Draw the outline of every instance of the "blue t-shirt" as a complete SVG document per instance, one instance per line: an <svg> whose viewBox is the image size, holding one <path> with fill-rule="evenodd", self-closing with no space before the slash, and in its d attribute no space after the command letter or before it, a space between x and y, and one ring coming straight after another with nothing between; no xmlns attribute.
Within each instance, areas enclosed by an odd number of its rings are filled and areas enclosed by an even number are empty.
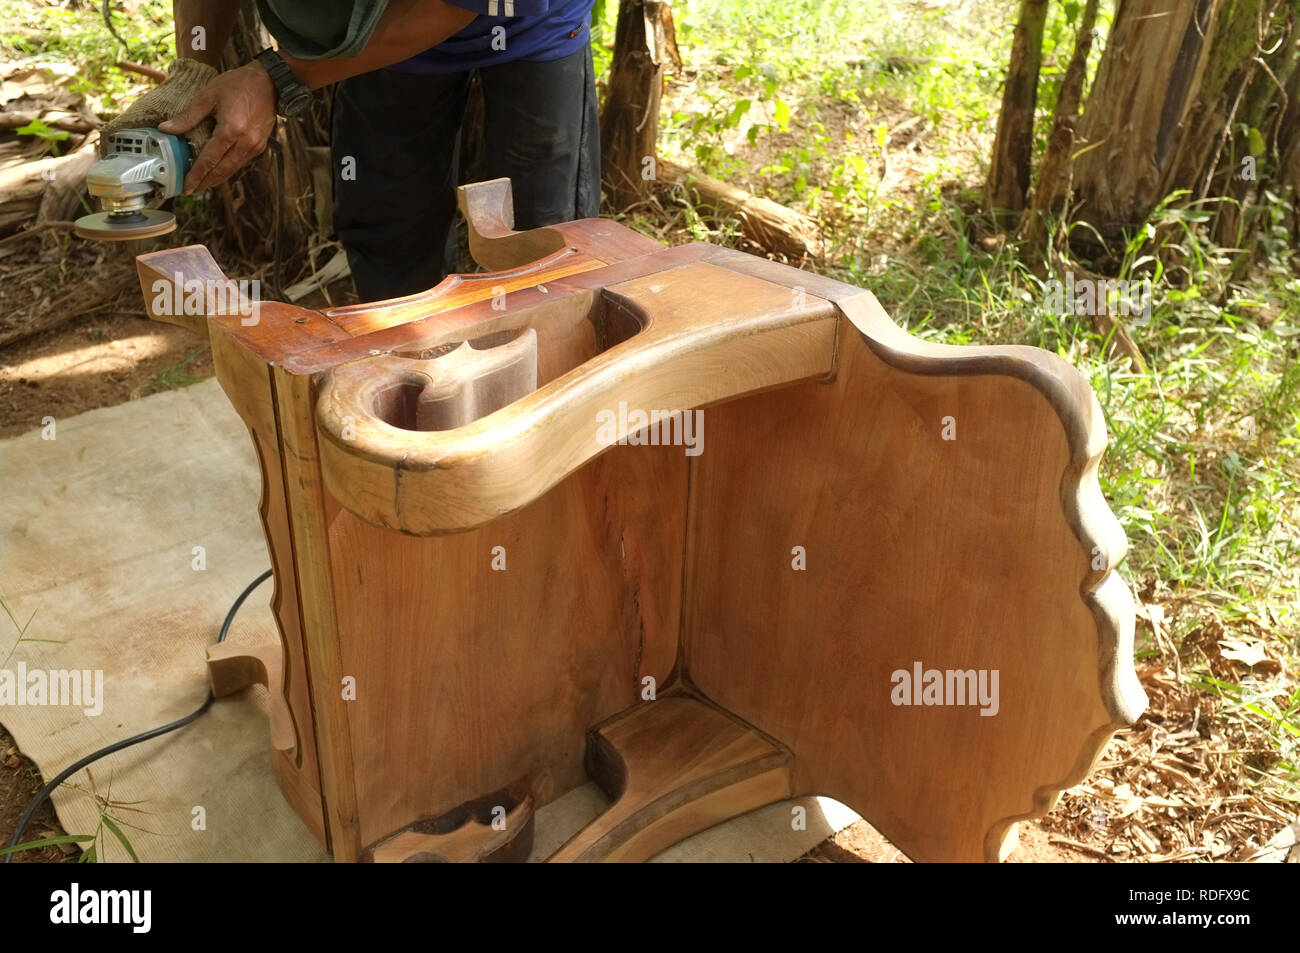
<svg viewBox="0 0 1300 953"><path fill-rule="evenodd" d="M590 42L590 12L595 0L447 0L455 5L479 14L469 25L437 46L388 68L404 72L449 73L502 64L518 60L549 61L568 56Z"/></svg>

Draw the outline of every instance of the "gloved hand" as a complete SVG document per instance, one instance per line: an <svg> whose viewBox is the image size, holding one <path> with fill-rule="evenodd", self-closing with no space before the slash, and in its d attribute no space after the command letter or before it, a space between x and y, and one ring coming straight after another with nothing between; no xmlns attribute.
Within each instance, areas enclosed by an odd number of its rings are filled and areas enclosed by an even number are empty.
<svg viewBox="0 0 1300 953"><path fill-rule="evenodd" d="M238 68L227 70L203 88L185 111L160 124L161 132L190 135L192 130L215 120L215 127L210 139L197 155L185 181L185 194L193 195L226 181L250 160L262 153L277 124L277 90L266 69L255 61Z"/></svg>
<svg viewBox="0 0 1300 953"><path fill-rule="evenodd" d="M108 123L101 131L100 152L104 155L110 134L121 129L139 127L156 128L159 124L186 111L202 89L219 75L216 69L195 59L181 58L173 63L165 80L158 86L135 101L120 115ZM185 133L193 156L197 157L211 137L215 121L210 117Z"/></svg>

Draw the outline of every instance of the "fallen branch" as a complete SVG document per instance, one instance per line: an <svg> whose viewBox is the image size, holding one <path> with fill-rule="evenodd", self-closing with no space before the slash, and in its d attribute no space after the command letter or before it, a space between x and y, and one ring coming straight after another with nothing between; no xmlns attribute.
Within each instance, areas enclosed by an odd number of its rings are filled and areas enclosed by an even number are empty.
<svg viewBox="0 0 1300 953"><path fill-rule="evenodd" d="M0 245L17 241L35 234L51 229L70 230L76 228L76 222L68 220L61 221L50 221L40 222L6 237L0 238Z"/></svg>
<svg viewBox="0 0 1300 953"><path fill-rule="evenodd" d="M37 120L43 122L47 127L72 133L84 134L97 128L97 124L83 115L66 110L52 110L47 107L29 109L13 109L0 112L0 130L17 130Z"/></svg>
<svg viewBox="0 0 1300 953"><path fill-rule="evenodd" d="M664 159L657 159L656 175L658 183L671 187L680 185L697 193L701 205L713 208L723 215L735 217L739 222L742 233L765 250L797 260L821 257L822 245L817 223L796 211L699 172L687 169Z"/></svg>
<svg viewBox="0 0 1300 953"><path fill-rule="evenodd" d="M50 156L38 160L19 163L0 169L0 233L12 230L30 220L60 220L70 217L76 210L86 174L97 159L96 145L99 137L91 134L72 152L62 156Z"/></svg>
<svg viewBox="0 0 1300 953"><path fill-rule="evenodd" d="M166 75L163 71L141 64L132 61L122 60L115 65L125 72L135 73L151 79L157 82L161 82L166 79Z"/></svg>

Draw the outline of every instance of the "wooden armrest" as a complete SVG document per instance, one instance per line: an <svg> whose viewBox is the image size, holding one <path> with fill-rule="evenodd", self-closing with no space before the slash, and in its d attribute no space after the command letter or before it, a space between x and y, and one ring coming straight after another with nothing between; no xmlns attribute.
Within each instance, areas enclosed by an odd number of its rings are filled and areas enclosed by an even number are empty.
<svg viewBox="0 0 1300 953"><path fill-rule="evenodd" d="M489 373L498 363L489 359L468 370L454 363L386 356L362 360L325 373L316 409L325 484L344 507L379 525L422 536L476 527L533 501L590 460L646 425L637 415L684 412L758 391L832 373L837 316L829 303L700 261L670 271L613 285L596 294L573 296L538 322L542 329L568 323L566 339L585 338L590 357L526 394L515 380L517 400L449 430L420 424L411 410L424 388L438 387L445 396L459 389L464 402L473 402L478 373ZM511 318L515 330L526 327L533 314L526 309Z"/></svg>

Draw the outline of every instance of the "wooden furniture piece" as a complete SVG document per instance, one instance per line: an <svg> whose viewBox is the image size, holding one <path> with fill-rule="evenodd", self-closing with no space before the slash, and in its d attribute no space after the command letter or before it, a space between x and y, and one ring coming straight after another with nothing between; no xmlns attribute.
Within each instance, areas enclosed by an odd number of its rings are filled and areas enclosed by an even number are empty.
<svg viewBox="0 0 1300 953"><path fill-rule="evenodd" d="M1062 789L1082 779L1116 727L1131 724L1146 705L1132 667L1133 602L1116 569L1126 544L1095 479L1106 438L1100 408L1081 375L1052 354L1028 347L945 347L914 339L893 324L869 292L708 243L666 248L610 221L592 220L515 233L507 179L463 188L473 254L489 273L453 276L429 291L397 300L319 311L262 301L254 321L236 298L197 294L227 281L201 245L140 256L138 268L150 315L209 335L218 379L250 431L264 477L261 514L275 574L280 642L247 653L214 648L210 674L219 695L258 680L271 691L273 764L283 793L338 860L500 859L528 854L533 810L591 777L610 795L610 809L560 849L552 860L642 859L714 823L783 798L817 792L846 802L915 860L994 860L1006 855L1017 821L1046 813ZM702 409L702 417L677 415L646 429L645 413Z"/></svg>

